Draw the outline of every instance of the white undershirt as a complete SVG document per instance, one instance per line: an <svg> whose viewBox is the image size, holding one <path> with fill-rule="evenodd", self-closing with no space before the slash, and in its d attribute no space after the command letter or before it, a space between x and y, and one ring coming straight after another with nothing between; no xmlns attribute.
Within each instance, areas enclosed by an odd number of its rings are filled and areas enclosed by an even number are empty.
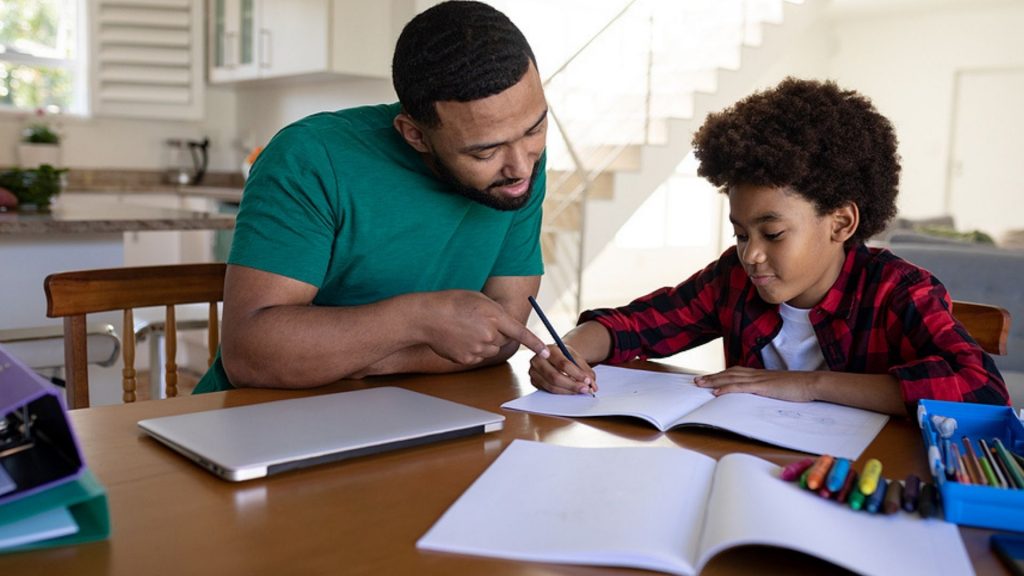
<svg viewBox="0 0 1024 576"><path fill-rule="evenodd" d="M781 303L779 310L783 322L780 330L776 337L760 351L766 368L770 370L811 371L828 369L810 319L810 309L800 309Z"/></svg>

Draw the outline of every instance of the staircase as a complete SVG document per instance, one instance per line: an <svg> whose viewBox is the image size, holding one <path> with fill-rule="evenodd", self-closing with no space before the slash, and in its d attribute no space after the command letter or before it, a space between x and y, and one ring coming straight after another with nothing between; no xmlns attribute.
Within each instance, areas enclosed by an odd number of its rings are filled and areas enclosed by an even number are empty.
<svg viewBox="0 0 1024 576"><path fill-rule="evenodd" d="M805 5L779 0L630 0L587 42L544 82L549 109L547 192L542 237L545 267L539 300L560 327L572 326L580 310L581 281L584 269L598 255L632 214L673 172L690 151L692 135L709 112L724 108L757 88L761 73L780 57L822 8L816 0Z"/></svg>

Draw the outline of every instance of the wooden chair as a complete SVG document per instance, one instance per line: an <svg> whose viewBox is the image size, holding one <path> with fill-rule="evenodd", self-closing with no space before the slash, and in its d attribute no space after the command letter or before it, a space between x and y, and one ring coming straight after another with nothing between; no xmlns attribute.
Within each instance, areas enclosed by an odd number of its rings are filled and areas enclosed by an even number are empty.
<svg viewBox="0 0 1024 576"><path fill-rule="evenodd" d="M952 312L954 317L966 328L968 332L983 349L990 354L1007 355L1007 342L1010 329L1011 319L1009 312L1001 307L962 301L953 301Z"/></svg>
<svg viewBox="0 0 1024 576"><path fill-rule="evenodd" d="M166 306L165 336L167 396L177 396L176 334L175 304L209 303L208 365L212 363L219 340L218 313L217 303L223 300L223 288L226 266L222 263L208 264L191 264L75 271L53 274L45 278L44 285L47 301L47 316L53 318L64 317L65 378L69 409L89 407L86 335L86 314L123 310L123 402L134 402L136 386L134 324L133 308Z"/></svg>

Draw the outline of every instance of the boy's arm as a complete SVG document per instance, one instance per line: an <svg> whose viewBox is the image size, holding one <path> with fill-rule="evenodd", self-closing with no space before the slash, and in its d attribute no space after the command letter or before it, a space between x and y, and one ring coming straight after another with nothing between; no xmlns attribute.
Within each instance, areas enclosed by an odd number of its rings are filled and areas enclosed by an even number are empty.
<svg viewBox="0 0 1024 576"><path fill-rule="evenodd" d="M890 347L903 359L889 369L889 373L899 381L902 395L908 406L921 399L931 399L973 402L1005 405L1009 403L1009 396L1003 379L993 360L968 334L952 315L950 298L944 287L929 276L895 297L886 317L887 334L891 337Z"/></svg>
<svg viewBox="0 0 1024 576"><path fill-rule="evenodd" d="M698 386L712 388L715 395L737 392L745 392L785 400L801 402L823 401L897 415L907 414L898 379L888 374L863 374L823 371L778 371L734 366L715 374L698 376L694 381Z"/></svg>
<svg viewBox="0 0 1024 576"><path fill-rule="evenodd" d="M730 274L735 266L734 258L724 256L676 286L661 288L624 306L586 311L580 316L580 323L594 321L603 325L611 339L609 353L602 360L612 364L618 364L637 358L645 359L665 357L701 345L723 335L718 315L719 310L728 308Z"/></svg>
<svg viewBox="0 0 1024 576"><path fill-rule="evenodd" d="M992 359L972 340L952 316L949 298L944 288L928 276L906 289L899 290L888 304L882 307L878 321L887 339L881 346L898 359L885 374L861 374L842 372L792 372L733 367L717 374L697 377L698 385L715 388L715 393L750 392L782 399L801 401L821 400L895 414L905 414L919 399L932 399L1007 404L1008 396L1005 385Z"/></svg>

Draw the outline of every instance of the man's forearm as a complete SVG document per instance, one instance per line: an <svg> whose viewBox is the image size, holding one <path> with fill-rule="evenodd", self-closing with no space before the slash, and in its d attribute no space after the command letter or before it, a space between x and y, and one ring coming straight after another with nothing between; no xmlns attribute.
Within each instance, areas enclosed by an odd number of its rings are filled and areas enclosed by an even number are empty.
<svg viewBox="0 0 1024 576"><path fill-rule="evenodd" d="M225 319L222 354L229 377L235 386L303 388L326 384L357 373L399 351L421 344L423 337L418 327L420 306L416 305L417 295L406 295L364 306L346 307L276 306L256 311L243 318Z"/></svg>
<svg viewBox="0 0 1024 576"><path fill-rule="evenodd" d="M474 364L459 364L446 359L438 355L428 345L418 345L400 350L374 363L355 375L357 377L407 373L442 373L464 371L498 364L505 361L521 347L518 342L513 341L502 347L498 354Z"/></svg>

